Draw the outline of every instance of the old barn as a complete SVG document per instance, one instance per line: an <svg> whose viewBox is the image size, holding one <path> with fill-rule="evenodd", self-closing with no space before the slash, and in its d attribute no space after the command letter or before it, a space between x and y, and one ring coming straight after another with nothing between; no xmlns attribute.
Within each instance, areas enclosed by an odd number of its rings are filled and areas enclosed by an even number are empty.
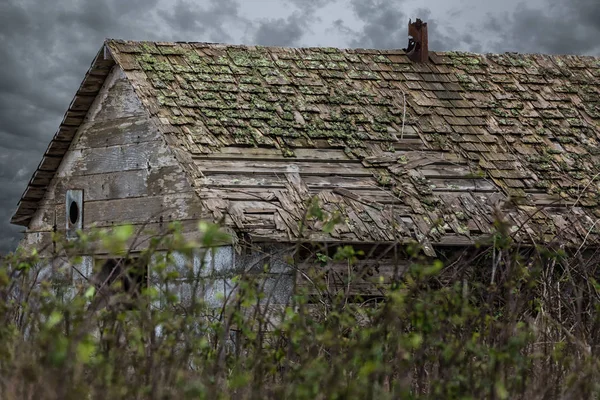
<svg viewBox="0 0 600 400"><path fill-rule="evenodd" d="M410 50L257 47L202 43L169 43L108 40L102 45L20 201L11 222L26 227L23 246L50 246L53 231L71 235L77 230L128 223L161 231L169 221L180 221L192 237L200 220L221 221L234 235L236 243L219 250L216 258L222 267L242 265L261 251L304 241L365 246L419 242L428 256L435 256L438 248L464 248L489 236L499 212L515 226L515 238L529 244L555 241L574 247L597 241L600 187L600 59L592 57L509 54L480 54L428 51L420 24ZM322 221L304 218L312 198L317 198L322 209L339 216L340 223L330 232L323 232ZM89 254L89 267L95 255Z"/></svg>

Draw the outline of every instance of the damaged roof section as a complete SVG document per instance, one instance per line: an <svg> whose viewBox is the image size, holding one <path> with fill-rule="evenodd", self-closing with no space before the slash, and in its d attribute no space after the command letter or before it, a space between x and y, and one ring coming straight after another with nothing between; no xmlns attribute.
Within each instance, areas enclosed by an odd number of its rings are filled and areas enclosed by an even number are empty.
<svg viewBox="0 0 600 400"><path fill-rule="evenodd" d="M319 194L326 208L341 210L345 223L338 234L344 240L370 241L393 237L411 237L433 242L488 234L494 216L493 209L511 199L506 211L516 224L527 224L523 234L549 238L559 230L571 232L574 241L588 233L597 217L598 183L593 178L599 173L597 147L600 117L599 91L600 61L592 57L524 55L479 55L463 53L429 53L430 63L412 63L403 51L268 48L202 44L109 42L108 46L133 83L151 113L158 118L172 141L193 155L199 192L213 208L216 215L230 215L232 225L257 235L293 237L307 194ZM238 201L254 201L279 211L268 212L243 206ZM238 180L246 194L231 194ZM216 160L234 149L241 149L232 157ZM315 177L328 177L319 185Z"/></svg>
<svg viewBox="0 0 600 400"><path fill-rule="evenodd" d="M427 247L436 243L467 244L489 234L498 211L522 228L518 233L524 241L551 240L559 231L574 244L596 241L600 176L598 145L600 129L600 59L591 57L526 55L486 55L428 52L428 62L412 62L403 50L250 47L195 43L124 42L106 41L110 54L126 74L146 108L174 149L179 149L183 166L195 181L197 192L215 218L256 239L288 240L302 236L311 239L373 242L417 239ZM299 226L310 198L316 194L325 210L341 215L341 223L329 235L322 232L319 220Z"/></svg>

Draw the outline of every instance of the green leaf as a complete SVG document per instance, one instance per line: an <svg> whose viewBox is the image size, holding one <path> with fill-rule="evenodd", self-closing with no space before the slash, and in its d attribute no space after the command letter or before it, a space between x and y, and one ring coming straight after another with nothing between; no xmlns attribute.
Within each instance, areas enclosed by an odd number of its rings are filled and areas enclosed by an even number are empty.
<svg viewBox="0 0 600 400"><path fill-rule="evenodd" d="M311 200L308 211L307 216L309 218L313 217L319 220L319 221L323 221L324 217L323 211L320 206L319 201L317 197L313 197Z"/></svg>
<svg viewBox="0 0 600 400"><path fill-rule="evenodd" d="M410 346L414 349L418 349L421 345L423 342L423 337L421 334L415 333L410 336Z"/></svg>
<svg viewBox="0 0 600 400"><path fill-rule="evenodd" d="M234 374L230 378L228 383L230 388L233 389L238 389L243 387L247 385L251 380L252 376L250 372L246 371L242 371L242 372Z"/></svg>
<svg viewBox="0 0 600 400"><path fill-rule="evenodd" d="M334 214L334 215L330 217L328 221L324 224L322 230L326 233L332 233L336 225L340 224L342 221L341 217L338 212Z"/></svg>
<svg viewBox="0 0 600 400"><path fill-rule="evenodd" d="M496 381L495 389L497 397L502 400L506 399L510 396L503 382L499 381L497 383Z"/></svg>
<svg viewBox="0 0 600 400"><path fill-rule="evenodd" d="M442 261L438 260L435 260L432 265L427 267L423 269L423 276L432 276L436 275L442 270L444 265Z"/></svg>
<svg viewBox="0 0 600 400"><path fill-rule="evenodd" d="M115 227L110 233L105 232L101 232L101 236L102 242L105 248L110 252L116 254L124 254L126 247L126 243L132 236L134 232L134 229L132 225L123 225Z"/></svg>
<svg viewBox="0 0 600 400"><path fill-rule="evenodd" d="M96 351L96 347L94 343L85 341L87 342L80 342L77 346L76 352L78 360L85 364L89 363L92 356Z"/></svg>
<svg viewBox="0 0 600 400"><path fill-rule="evenodd" d="M224 243L230 243L231 241L230 235L225 232L221 231L221 228L218 224L202 221L198 223L198 228L202 236L202 245L205 247L212 247L220 245Z"/></svg>
<svg viewBox="0 0 600 400"><path fill-rule="evenodd" d="M134 227L131 225L124 225L116 227L113 231L113 236L115 240L121 242L125 242L133 235L134 231Z"/></svg>
<svg viewBox="0 0 600 400"><path fill-rule="evenodd" d="M86 299L92 299L95 294L96 290L94 286L92 286L88 288L85 293L84 296Z"/></svg>
<svg viewBox="0 0 600 400"><path fill-rule="evenodd" d="M60 323L63 317L62 313L61 313L57 311L53 311L48 318L47 322L46 323L46 327L51 329L59 323Z"/></svg>

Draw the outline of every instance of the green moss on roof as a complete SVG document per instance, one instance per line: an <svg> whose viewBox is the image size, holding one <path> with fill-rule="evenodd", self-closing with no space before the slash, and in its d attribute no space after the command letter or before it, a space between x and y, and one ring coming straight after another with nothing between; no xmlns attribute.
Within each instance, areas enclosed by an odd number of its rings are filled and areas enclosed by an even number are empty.
<svg viewBox="0 0 600 400"><path fill-rule="evenodd" d="M401 51L347 50L326 48L292 49L194 44L157 45L149 42L131 43L108 41L108 45L127 72L137 70L134 83L146 102L159 108L161 115L171 115L166 120L178 127L202 124L211 127L206 134L214 136L208 149L214 151L228 141L249 146L277 146L285 157L294 157L293 140L303 140L302 145L326 140L332 147L346 149L363 157L376 151L387 153L407 143L403 136L419 142L419 147L446 154L453 154L476 163L485 160L482 172L507 194L517 196L532 206L539 200L528 192L545 191L557 187L566 199L594 202L598 194L593 190L582 191L581 179L600 175L600 161L597 150L600 138L600 63L597 58L509 54L482 55L462 52L431 53L431 62L423 64L410 63ZM429 183L413 180L412 184L426 207L438 210L440 201ZM393 185L399 174L377 172L377 180L381 186ZM396 171L411 161L399 159L389 166ZM177 98L168 97L169 91L177 92ZM506 159L516 160L511 164L501 164ZM186 117L174 115L183 110ZM289 144L278 144L282 137Z"/></svg>

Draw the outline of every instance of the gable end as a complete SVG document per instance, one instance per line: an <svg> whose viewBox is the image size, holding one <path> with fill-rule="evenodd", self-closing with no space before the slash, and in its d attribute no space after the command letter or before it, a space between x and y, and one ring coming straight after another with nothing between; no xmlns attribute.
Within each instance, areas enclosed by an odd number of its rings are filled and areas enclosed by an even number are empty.
<svg viewBox="0 0 600 400"><path fill-rule="evenodd" d="M27 187L20 200L11 221L14 225L28 226L39 206L54 175L57 170L75 135L87 114L97 95L100 91L115 62L111 57L107 57L103 46L94 59L71 103L57 131L49 145L37 169L30 180Z"/></svg>

